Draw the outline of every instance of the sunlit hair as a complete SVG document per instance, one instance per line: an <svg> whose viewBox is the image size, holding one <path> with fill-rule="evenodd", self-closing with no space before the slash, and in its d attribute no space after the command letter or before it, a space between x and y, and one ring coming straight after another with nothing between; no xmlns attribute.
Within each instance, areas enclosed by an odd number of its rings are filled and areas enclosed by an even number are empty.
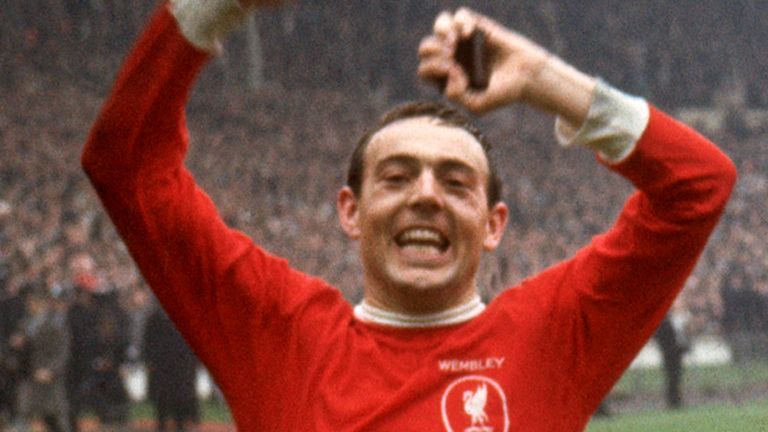
<svg viewBox="0 0 768 432"><path fill-rule="evenodd" d="M487 189L488 207L492 206L501 200L501 192L502 186L491 156L491 145L479 129L473 125L469 117L450 105L439 102L410 102L397 106L383 115L375 126L367 131L358 141L350 159L347 176L347 184L356 196L360 196L365 167L364 162L364 155L371 138L379 131L391 123L404 119L419 117L430 117L438 119L441 124L458 127L470 133L480 144L488 161L489 171Z"/></svg>

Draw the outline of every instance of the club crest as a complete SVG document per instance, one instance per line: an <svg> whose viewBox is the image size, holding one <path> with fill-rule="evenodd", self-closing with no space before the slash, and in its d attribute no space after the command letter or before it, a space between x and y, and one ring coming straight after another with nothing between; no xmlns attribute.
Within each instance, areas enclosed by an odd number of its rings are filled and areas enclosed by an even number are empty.
<svg viewBox="0 0 768 432"><path fill-rule="evenodd" d="M443 423L448 432L508 432L510 423L505 395L500 385L495 381L487 377L478 375L470 375L455 380L448 386L443 395L441 405Z"/></svg>

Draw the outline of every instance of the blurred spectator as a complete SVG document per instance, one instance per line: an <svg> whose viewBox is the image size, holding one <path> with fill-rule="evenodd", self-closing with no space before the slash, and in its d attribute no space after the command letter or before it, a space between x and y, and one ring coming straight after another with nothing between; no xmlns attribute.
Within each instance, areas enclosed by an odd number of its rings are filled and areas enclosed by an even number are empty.
<svg viewBox="0 0 768 432"><path fill-rule="evenodd" d="M129 344L127 318L113 298L105 297L111 294L103 294L97 298L100 307L97 323L94 351L95 356L91 365L90 371L82 384L85 404L93 408L100 422L102 430L120 430L128 421L130 402L124 380L124 366L127 362L127 352Z"/></svg>
<svg viewBox="0 0 768 432"><path fill-rule="evenodd" d="M656 332L654 338L659 346L662 354L662 365L664 369L665 381L665 399L667 407L671 409L678 409L682 407L683 403L682 392L681 387L683 375L683 356L690 348L690 344L685 334L683 323L673 317L672 312L664 318Z"/></svg>
<svg viewBox="0 0 768 432"><path fill-rule="evenodd" d="M79 420L83 410L90 409L95 413L104 428L122 424L127 420L129 399L121 375L121 368L127 360L129 321L127 316L117 301L116 295L98 275L92 257L86 253L77 253L71 260L70 265L73 281L74 300L70 306L67 321L72 338L72 351L67 376L67 385L70 407L70 426L73 431L79 430Z"/></svg>
<svg viewBox="0 0 768 432"><path fill-rule="evenodd" d="M78 430L78 420L83 410L87 408L87 393L86 382L90 378L97 355L96 347L99 312L94 293L96 280L94 276L89 272L93 262L88 255L80 255L72 260L70 266L74 275L73 292L74 299L69 308L67 319L69 329L72 339L71 348L72 352L67 372L67 390L70 409L69 415L71 428L74 432Z"/></svg>
<svg viewBox="0 0 768 432"><path fill-rule="evenodd" d="M28 362L28 373L21 381L18 394L19 419L24 426L20 430L25 430L34 421L43 421L51 431L70 432L69 426L64 374L70 350L70 341L64 318L55 307L50 293L44 284L34 284L25 295L26 315L22 323L22 344L27 352Z"/></svg>
<svg viewBox="0 0 768 432"><path fill-rule="evenodd" d="M172 322L160 307L156 306L147 321L144 332L143 355L148 373L148 396L155 408L158 431L187 431L199 421L199 404L196 388L196 379L198 360Z"/></svg>
<svg viewBox="0 0 768 432"><path fill-rule="evenodd" d="M736 362L744 362L765 358L768 353L768 346L765 341L768 336L768 296L762 295L756 290L751 279L746 275L744 269L738 266L734 266L726 274L722 288L723 310L722 327L727 339L730 343Z"/></svg>
<svg viewBox="0 0 768 432"><path fill-rule="evenodd" d="M21 323L25 315L26 308L23 298L17 285L12 285L4 278L0 293L0 430L6 425L12 423L17 417L17 392L18 384L25 375L27 363L24 347L22 342Z"/></svg>

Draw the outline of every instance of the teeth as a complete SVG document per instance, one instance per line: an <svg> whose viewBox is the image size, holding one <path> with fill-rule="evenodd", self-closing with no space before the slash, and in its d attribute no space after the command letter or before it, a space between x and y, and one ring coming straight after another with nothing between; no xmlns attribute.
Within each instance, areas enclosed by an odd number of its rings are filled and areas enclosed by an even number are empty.
<svg viewBox="0 0 768 432"><path fill-rule="evenodd" d="M436 232L426 229L413 229L407 231L401 235L400 240L406 242L410 241L423 242L431 242L440 243L442 242L440 234Z"/></svg>
<svg viewBox="0 0 768 432"><path fill-rule="evenodd" d="M423 228L408 229L397 237L397 243L401 246L409 246L427 248L434 248L436 247L442 249L447 247L448 241L438 232L434 230Z"/></svg>
<svg viewBox="0 0 768 432"><path fill-rule="evenodd" d="M408 244L403 247L420 253L439 253L440 249L436 245L416 244Z"/></svg>

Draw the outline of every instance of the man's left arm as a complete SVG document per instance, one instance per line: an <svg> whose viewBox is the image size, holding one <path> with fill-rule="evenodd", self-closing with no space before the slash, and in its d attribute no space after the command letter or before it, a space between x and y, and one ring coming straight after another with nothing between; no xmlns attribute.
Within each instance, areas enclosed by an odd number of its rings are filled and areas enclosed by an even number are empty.
<svg viewBox="0 0 768 432"><path fill-rule="evenodd" d="M653 333L691 273L724 209L736 178L735 167L728 157L706 138L643 100L631 97L599 82L587 120L579 129L569 129L565 123L559 122L560 141L567 144L585 145L594 148L605 165L631 181L638 190L627 201L614 226L607 232L597 237L564 266L569 287L573 289L572 301L561 306L572 311L573 334L578 335L574 347L574 371L588 405L597 404Z"/></svg>
<svg viewBox="0 0 768 432"><path fill-rule="evenodd" d="M445 96L475 112L483 112L515 103L522 103L556 115L558 140L565 146L585 146L595 151L602 163L631 181L638 190L627 202L615 225L606 233L597 237L572 259L558 265L525 283L539 310L546 315L547 338L559 341L541 348L577 388L585 410L594 409L652 334L692 270L723 210L735 182L736 174L733 163L709 140L641 99L623 93L569 65L532 41L484 16L463 8L454 14L443 13L436 20L433 34L423 39L419 49L420 58L419 75L426 80L446 79ZM480 90L470 88L467 75L454 57L458 40L477 30L484 34L491 59L488 87Z"/></svg>

